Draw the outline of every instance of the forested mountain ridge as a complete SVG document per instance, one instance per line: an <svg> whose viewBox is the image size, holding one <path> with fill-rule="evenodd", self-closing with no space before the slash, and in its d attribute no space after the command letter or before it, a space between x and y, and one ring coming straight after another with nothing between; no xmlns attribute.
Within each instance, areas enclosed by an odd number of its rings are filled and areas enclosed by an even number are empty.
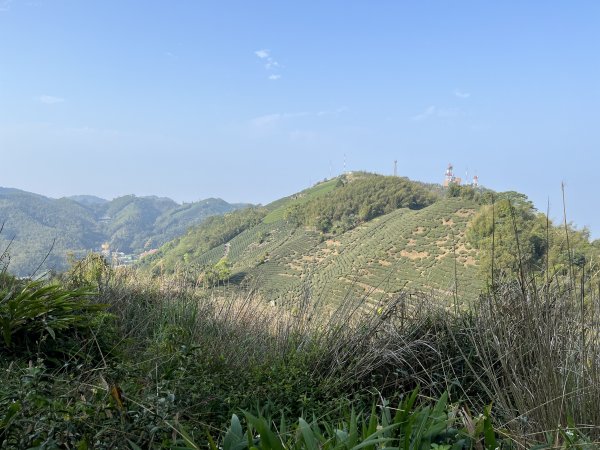
<svg viewBox="0 0 600 450"><path fill-rule="evenodd" d="M85 206L91 206L104 204L110 202L103 198L91 195L73 195L65 198L67 198L81 204Z"/></svg>
<svg viewBox="0 0 600 450"><path fill-rule="evenodd" d="M0 223L5 223L0 238L0 250L7 248L10 258L9 272L19 275L28 275L41 263L52 247L43 267L62 271L66 266L66 255L71 252L78 257L90 251L98 251L103 243L108 243L111 249L128 254L135 254L157 247L183 233L189 227L200 223L208 217L248 206L243 204L230 204L220 199L211 198L190 203L179 204L169 198L124 196L109 201L98 197L84 195L55 199L13 188L0 188Z"/></svg>
<svg viewBox="0 0 600 450"><path fill-rule="evenodd" d="M468 198L450 198L438 187L399 177L390 177L360 172L356 172L319 183L310 188L262 207L235 212L210 219L160 248L156 254L144 259L142 265L157 273L184 271L200 283L235 289L246 286L258 291L272 302L283 302L304 295L319 296L331 303L341 303L346 295L393 296L404 289L435 290L444 293L452 293L455 275L460 276L460 288L475 296L480 287L477 252L466 240L467 224L479 209L478 202ZM227 277L227 283L219 283L219 276Z"/></svg>
<svg viewBox="0 0 600 450"><path fill-rule="evenodd" d="M495 231L496 257L502 259L504 266L516 271L522 266L536 274L549 265L553 274L564 272L569 263L569 251L574 262L600 260L600 245L590 242L588 231L568 227L569 240L565 239L565 227L555 226L522 194L514 192L498 193L479 187L452 185L445 189L399 177L390 177L359 172L327 180L305 190L267 205L214 217L164 245L155 254L141 261L142 267L158 274L179 272L208 289L253 289L272 302L294 301L303 296L319 297L330 303L341 304L347 296L365 296L365 304L392 298L402 292L426 292L450 299L457 295L463 299L476 299L485 287L493 269L489 255L492 235ZM514 247L516 229L520 246Z"/></svg>

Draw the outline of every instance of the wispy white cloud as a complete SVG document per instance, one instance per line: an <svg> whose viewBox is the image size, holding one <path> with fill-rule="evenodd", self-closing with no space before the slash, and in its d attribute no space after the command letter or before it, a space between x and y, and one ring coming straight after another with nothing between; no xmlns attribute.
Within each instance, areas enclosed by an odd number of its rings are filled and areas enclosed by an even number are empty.
<svg viewBox="0 0 600 450"><path fill-rule="evenodd" d="M436 108L436 116L442 118L453 118L459 116L460 112L460 110L456 108Z"/></svg>
<svg viewBox="0 0 600 450"><path fill-rule="evenodd" d="M454 95L459 98L465 99L470 97L471 95L470 93L462 91L458 89L457 88L454 92Z"/></svg>
<svg viewBox="0 0 600 450"><path fill-rule="evenodd" d="M279 63L277 61L270 59L265 63L265 67L267 70L271 70L276 69L281 67Z"/></svg>
<svg viewBox="0 0 600 450"><path fill-rule="evenodd" d="M176 58L177 56L177 55L169 51L167 51L165 52L165 56L166 56L170 58Z"/></svg>
<svg viewBox="0 0 600 450"><path fill-rule="evenodd" d="M258 128L271 127L280 122L290 119L302 117L307 117L313 114L306 112L294 112L292 113L279 113L269 114L253 118L250 121L251 126Z"/></svg>
<svg viewBox="0 0 600 450"><path fill-rule="evenodd" d="M262 49L254 52L254 53L259 59L263 61L264 67L267 71L270 71L282 68L281 64L277 61L271 56L271 51L267 49ZM272 74L267 77L270 80L276 80L281 78L281 74Z"/></svg>
<svg viewBox="0 0 600 450"><path fill-rule="evenodd" d="M266 49L262 49L254 52L255 55L260 59L264 61L264 67L268 70L269 70L281 67L279 63L271 56L271 54L270 50Z"/></svg>
<svg viewBox="0 0 600 450"><path fill-rule="evenodd" d="M259 127L270 126L278 122L279 122L291 119L296 119L300 117L315 117L336 116L349 110L345 106L340 108L329 110L323 110L316 112L307 112L309 111L280 113L269 114L251 119L249 124Z"/></svg>
<svg viewBox="0 0 600 450"><path fill-rule="evenodd" d="M64 98L48 95L41 95L38 99L41 103L48 104L53 104L62 103L66 101Z"/></svg>
<svg viewBox="0 0 600 450"><path fill-rule="evenodd" d="M263 50L258 50L254 52L256 56L260 58L260 59L264 59L269 58L270 52L268 49L261 49Z"/></svg>
<svg viewBox="0 0 600 450"><path fill-rule="evenodd" d="M338 115L340 114L348 111L348 107L341 107L334 110L323 110L316 113L317 116L323 116Z"/></svg>
<svg viewBox="0 0 600 450"><path fill-rule="evenodd" d="M429 106L426 110L412 117L412 119L416 121L420 121L432 116L435 114L436 108L435 106Z"/></svg>
<svg viewBox="0 0 600 450"><path fill-rule="evenodd" d="M412 117L412 120L417 121L422 121L431 118L435 117L440 118L450 118L458 116L460 112L457 108L441 108L433 105L428 107L422 112Z"/></svg>
<svg viewBox="0 0 600 450"><path fill-rule="evenodd" d="M270 114L257 117L250 120L251 125L256 128L261 128L265 127L272 126L282 119L282 114L276 113L274 114Z"/></svg>
<svg viewBox="0 0 600 450"><path fill-rule="evenodd" d="M11 7L11 3L13 3L13 0L0 0L0 12L4 12L9 11Z"/></svg>

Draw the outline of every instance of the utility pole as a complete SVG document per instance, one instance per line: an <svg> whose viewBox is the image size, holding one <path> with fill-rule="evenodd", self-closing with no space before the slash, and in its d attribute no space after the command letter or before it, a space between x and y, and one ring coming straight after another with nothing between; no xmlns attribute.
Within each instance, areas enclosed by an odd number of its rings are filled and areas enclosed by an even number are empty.
<svg viewBox="0 0 600 450"><path fill-rule="evenodd" d="M394 173L393 171L394 177L397 177L397 160L394 160Z"/></svg>

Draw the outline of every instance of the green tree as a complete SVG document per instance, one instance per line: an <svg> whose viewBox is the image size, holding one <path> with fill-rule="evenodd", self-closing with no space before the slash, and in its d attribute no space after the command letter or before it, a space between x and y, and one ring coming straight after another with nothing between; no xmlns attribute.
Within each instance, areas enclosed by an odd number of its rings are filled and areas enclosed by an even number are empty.
<svg viewBox="0 0 600 450"><path fill-rule="evenodd" d="M231 265L227 258L223 257L214 265L205 267L201 273L199 278L206 288L211 288L216 286L228 280L231 276Z"/></svg>
<svg viewBox="0 0 600 450"><path fill-rule="evenodd" d="M228 280L231 276L231 265L229 261L226 257L222 257L215 265L214 268L217 274L219 282L223 282Z"/></svg>
<svg viewBox="0 0 600 450"><path fill-rule="evenodd" d="M467 236L469 240L481 253L482 269L486 274L490 274L493 256L493 265L496 270L504 274L509 273L517 273L521 265L527 270L540 268L539 266L543 261L543 257L547 249L544 230L545 218L537 213L530 202L520 201L515 202L511 198L502 197L493 204L484 206L471 222L467 230Z"/></svg>
<svg viewBox="0 0 600 450"><path fill-rule="evenodd" d="M542 272L546 270L554 274L567 275L571 266L581 268L588 262L593 262L598 259L599 249L590 242L588 230L576 230L571 226L554 226L544 214L538 212L526 196L515 192L498 193L493 204L484 205L468 226L467 237L472 245L479 249L481 257L481 266L485 275L491 275L494 266L494 275L506 275L518 273L521 267L529 274Z"/></svg>
<svg viewBox="0 0 600 450"><path fill-rule="evenodd" d="M338 183L335 189L324 195L311 199L302 205L296 205L288 210L285 216L290 222L313 227L322 232L329 232L342 233L360 224L400 208L421 209L433 203L437 198L436 194L422 184L398 177L388 177L369 174L365 174L353 180Z"/></svg>

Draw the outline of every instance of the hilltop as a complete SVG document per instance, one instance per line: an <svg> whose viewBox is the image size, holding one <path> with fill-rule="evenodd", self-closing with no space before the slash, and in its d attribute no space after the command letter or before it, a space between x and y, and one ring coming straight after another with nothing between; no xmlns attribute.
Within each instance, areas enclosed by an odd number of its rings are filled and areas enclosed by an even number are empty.
<svg viewBox="0 0 600 450"><path fill-rule="evenodd" d="M595 263L599 258L600 241L591 242L588 230L555 225L522 194L513 191L498 193L481 187L451 183L446 187L412 181L407 178L356 172L321 182L305 190L266 205L214 217L161 247L155 254L143 260L141 265L155 274L174 273L184 274L188 280L210 290L238 292L252 290L273 304L293 304L302 299L316 299L332 305L344 304L346 298L364 298L363 305L372 306L397 297L401 292L413 295L429 294L439 299L469 301L477 298L492 276L507 278L526 270L531 273L565 277L575 264Z"/></svg>
<svg viewBox="0 0 600 450"><path fill-rule="evenodd" d="M466 239L467 224L481 207L475 200L463 197L448 197L441 188L400 177L389 177L359 172L342 176L319 183L310 188L262 207L236 212L213 218L163 246L156 254L144 260L143 265L156 273L186 271L190 278L206 284L207 268L226 265L228 281L218 289L254 289L271 302L286 303L305 296L340 304L347 296L365 296L371 302L388 299L403 291L417 292L432 291L450 297L457 288L463 296L476 296L482 286L478 272L478 252Z"/></svg>
<svg viewBox="0 0 600 450"><path fill-rule="evenodd" d="M5 223L0 236L0 250L8 249L10 256L9 271L17 275L28 275L37 268L48 254L44 267L59 270L65 269L67 262L67 253L73 253L77 258L91 251L100 251L102 244L108 243L111 249L122 254L138 254L158 247L181 234L190 226L199 224L208 217L249 206L244 204L230 204L220 199L211 198L191 203L180 204L169 198L125 196L108 201L94 196L83 195L56 199L12 188L0 188L0 223Z"/></svg>

